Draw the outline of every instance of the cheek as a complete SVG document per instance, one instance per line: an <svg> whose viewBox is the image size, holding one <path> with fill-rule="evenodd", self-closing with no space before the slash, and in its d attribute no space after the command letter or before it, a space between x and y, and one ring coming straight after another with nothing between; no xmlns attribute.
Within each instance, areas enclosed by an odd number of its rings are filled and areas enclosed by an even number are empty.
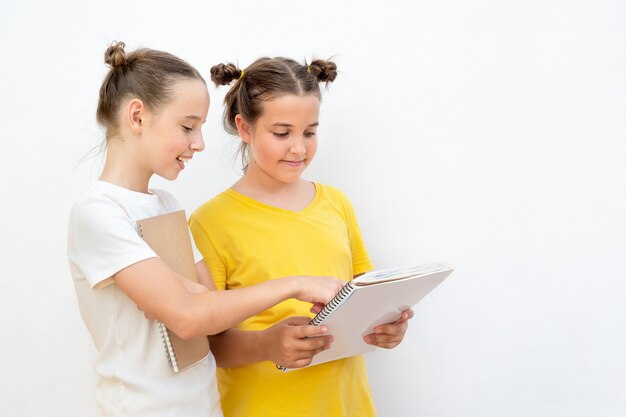
<svg viewBox="0 0 626 417"><path fill-rule="evenodd" d="M181 135L171 134L166 142L165 146L168 153L175 154L177 155L183 152L188 146L188 141L183 137Z"/></svg>
<svg viewBox="0 0 626 417"><path fill-rule="evenodd" d="M250 146L253 155L255 155L257 159L281 159L285 151L280 142L274 141L260 141L256 142L253 142Z"/></svg>
<svg viewBox="0 0 626 417"><path fill-rule="evenodd" d="M313 139L308 142L306 147L307 155L309 159L312 159L315 154L316 154L318 145L317 139Z"/></svg>

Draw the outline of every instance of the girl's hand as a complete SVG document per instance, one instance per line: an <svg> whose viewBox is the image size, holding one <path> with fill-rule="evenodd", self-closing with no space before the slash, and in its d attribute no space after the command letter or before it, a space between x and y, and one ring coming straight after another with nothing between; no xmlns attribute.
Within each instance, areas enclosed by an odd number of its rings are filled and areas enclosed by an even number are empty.
<svg viewBox="0 0 626 417"><path fill-rule="evenodd" d="M321 303L314 303L312 307L310 308L310 312L314 314L318 314L325 306L325 304Z"/></svg>
<svg viewBox="0 0 626 417"><path fill-rule="evenodd" d="M333 338L329 335L325 335L328 329L324 326L312 326L308 325L311 319L307 317L291 317L277 323L264 331L262 347L264 351L264 357L278 365L290 368L296 368L306 366L311 363L313 356L329 348Z"/></svg>
<svg viewBox="0 0 626 417"><path fill-rule="evenodd" d="M333 277L313 276L297 276L295 277L290 277L295 283L295 293L294 297L299 300L316 304L317 306L326 304L329 301L337 294L346 283L343 281Z"/></svg>
<svg viewBox="0 0 626 417"><path fill-rule="evenodd" d="M395 322L388 324L376 326L373 333L365 336L363 340L367 343L375 346L389 349L394 348L401 343L408 327L408 322L414 315L413 310L410 309L403 311L401 317Z"/></svg>

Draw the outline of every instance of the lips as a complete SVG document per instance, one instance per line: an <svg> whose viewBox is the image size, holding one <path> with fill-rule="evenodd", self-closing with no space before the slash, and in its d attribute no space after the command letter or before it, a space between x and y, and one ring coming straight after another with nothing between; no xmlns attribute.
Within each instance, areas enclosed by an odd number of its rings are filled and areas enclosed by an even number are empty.
<svg viewBox="0 0 626 417"><path fill-rule="evenodd" d="M192 157L188 157L180 156L176 158L180 168L183 169L184 169L186 164L191 158Z"/></svg>
<svg viewBox="0 0 626 417"><path fill-rule="evenodd" d="M305 160L295 161L284 160L282 161L290 166L295 167L299 167L303 165Z"/></svg>

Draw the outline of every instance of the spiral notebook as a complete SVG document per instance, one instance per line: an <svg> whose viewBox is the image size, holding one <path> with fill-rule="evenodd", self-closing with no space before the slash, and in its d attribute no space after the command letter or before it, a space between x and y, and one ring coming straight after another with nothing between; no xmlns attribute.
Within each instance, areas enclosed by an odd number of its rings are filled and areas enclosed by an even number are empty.
<svg viewBox="0 0 626 417"><path fill-rule="evenodd" d="M137 221L137 228L140 235L159 257L175 272L190 280L197 282L197 275L185 211L181 210L162 215L148 218ZM183 340L161 323L157 321L161 334L166 356L172 370L178 372L198 362L207 356L209 352L208 337L202 336L189 340Z"/></svg>
<svg viewBox="0 0 626 417"><path fill-rule="evenodd" d="M371 334L375 326L394 322L400 318L401 312L415 305L446 278L454 269L442 263L425 265L372 271L349 281L339 292L311 321L311 325L325 325L334 339L329 349L316 355L309 366L315 365L363 353L374 351L376 347L363 342L363 336ZM277 366L282 371L296 370Z"/></svg>

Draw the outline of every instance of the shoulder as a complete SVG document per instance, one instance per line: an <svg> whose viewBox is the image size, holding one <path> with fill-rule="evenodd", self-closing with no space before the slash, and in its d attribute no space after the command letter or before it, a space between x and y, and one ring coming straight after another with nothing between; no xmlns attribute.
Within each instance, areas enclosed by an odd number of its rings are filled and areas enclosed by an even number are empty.
<svg viewBox="0 0 626 417"><path fill-rule="evenodd" d="M109 217L127 216L122 207L105 193L91 185L73 205L70 214L70 222L81 225L101 221L106 221Z"/></svg>
<svg viewBox="0 0 626 417"><path fill-rule="evenodd" d="M321 195L320 199L325 205L333 207L336 210L344 217L347 222L353 222L356 218L355 210L352 203L346 194L341 190L335 187L317 183L315 184L319 188Z"/></svg>
<svg viewBox="0 0 626 417"><path fill-rule="evenodd" d="M232 207L235 202L229 195L228 189L205 202L195 209L189 218L199 221L203 221L217 217L222 217L228 215L231 211Z"/></svg>
<svg viewBox="0 0 626 417"><path fill-rule="evenodd" d="M136 233L135 225L126 212L117 202L96 188L92 187L83 194L74 204L70 212L68 223L68 241L73 243L72 247L77 251L85 250L89 247L99 247L105 245L106 241L114 242L113 235L118 235L132 238Z"/></svg>
<svg viewBox="0 0 626 417"><path fill-rule="evenodd" d="M320 183L316 183L316 187L321 191L322 197L344 205L351 205L350 200L346 194L343 191L336 187Z"/></svg>

